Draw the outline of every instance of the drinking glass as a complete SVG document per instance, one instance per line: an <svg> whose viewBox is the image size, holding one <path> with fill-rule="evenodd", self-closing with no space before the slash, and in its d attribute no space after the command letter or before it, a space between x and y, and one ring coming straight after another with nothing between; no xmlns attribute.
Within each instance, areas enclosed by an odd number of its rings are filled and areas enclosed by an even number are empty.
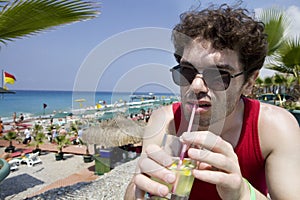
<svg viewBox="0 0 300 200"><path fill-rule="evenodd" d="M162 143L162 147L166 153L172 156L173 164L167 168L172 171L176 174L176 179L173 184L169 184L159 179L152 177L152 179L162 184L166 185L169 189L169 194L165 197L154 196L150 194L146 194L145 199L150 200L188 200L190 192L193 184L194 178L192 174L192 169L194 169L196 165L194 161L186 157L182 160L180 160L180 156L182 145L178 137L166 134L165 135Z"/></svg>

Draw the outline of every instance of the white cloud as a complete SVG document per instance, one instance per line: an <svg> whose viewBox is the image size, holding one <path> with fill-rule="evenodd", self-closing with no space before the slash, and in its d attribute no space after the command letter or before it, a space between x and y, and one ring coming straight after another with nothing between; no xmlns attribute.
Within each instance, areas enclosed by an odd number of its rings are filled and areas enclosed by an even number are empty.
<svg viewBox="0 0 300 200"><path fill-rule="evenodd" d="M290 27L289 28L287 32L287 36L290 37L295 38L293 37L299 36L300 38L300 22L299 24L300 16L300 8L297 6L296 6L292 5L294 6L289 6L285 11L287 16L291 21ZM260 16L260 15L263 10L263 8L257 8L253 10L255 10L256 16Z"/></svg>
<svg viewBox="0 0 300 200"><path fill-rule="evenodd" d="M291 19L292 23L291 24L290 30L288 32L288 36L293 37L300 36L300 22L299 24L300 16L300 11L299 7L295 6L290 6L286 11L287 16Z"/></svg>

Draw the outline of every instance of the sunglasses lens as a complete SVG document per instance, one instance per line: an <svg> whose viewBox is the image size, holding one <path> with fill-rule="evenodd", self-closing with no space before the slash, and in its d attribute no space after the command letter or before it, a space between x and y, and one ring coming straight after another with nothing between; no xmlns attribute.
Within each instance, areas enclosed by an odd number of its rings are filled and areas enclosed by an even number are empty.
<svg viewBox="0 0 300 200"><path fill-rule="evenodd" d="M229 72L221 70L207 69L203 72L203 76L206 83L208 87L214 90L219 91L223 91L227 89L230 83L230 79L231 80Z"/></svg>
<svg viewBox="0 0 300 200"><path fill-rule="evenodd" d="M229 72L223 70L211 69L205 69L203 73L203 78L208 88L218 91L223 91L227 89L230 83L231 79ZM176 66L171 70L172 72L173 81L178 85L181 86L186 86L190 85L193 81L195 77L199 72L196 69L192 68Z"/></svg>
<svg viewBox="0 0 300 200"><path fill-rule="evenodd" d="M172 73L173 79L176 84L180 86L186 86L191 84L197 73L198 72L192 69L193 68L176 67L174 69L173 67Z"/></svg>

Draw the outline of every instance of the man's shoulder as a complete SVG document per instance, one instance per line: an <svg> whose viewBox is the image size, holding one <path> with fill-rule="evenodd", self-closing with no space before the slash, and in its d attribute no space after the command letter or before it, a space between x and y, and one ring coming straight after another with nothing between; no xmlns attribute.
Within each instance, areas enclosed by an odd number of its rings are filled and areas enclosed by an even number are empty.
<svg viewBox="0 0 300 200"><path fill-rule="evenodd" d="M260 111L258 121L258 132L260 140L260 143L263 155L266 157L270 154L269 153L274 151L274 150L279 148L278 144L279 140L281 144L293 144L299 140L299 125L297 121L293 115L287 110L283 108L273 105L265 103L260 103Z"/></svg>
<svg viewBox="0 0 300 200"><path fill-rule="evenodd" d="M290 124L297 123L297 122L294 116L287 110L278 106L260 102L260 109L259 122L261 122L267 124L273 124L273 125L277 123L279 125L284 125L285 123Z"/></svg>
<svg viewBox="0 0 300 200"><path fill-rule="evenodd" d="M148 125L149 129L150 128L156 127L160 129L162 128L166 130L165 131L167 130L169 126L173 124L174 118L172 107L172 105L166 105L168 106L163 106L159 108L154 110L151 115Z"/></svg>
<svg viewBox="0 0 300 200"><path fill-rule="evenodd" d="M171 105L166 105L168 106L163 106L159 108L154 110L151 115L151 116L155 116L157 115L161 116L162 115L170 117L174 116L173 115L173 106Z"/></svg>

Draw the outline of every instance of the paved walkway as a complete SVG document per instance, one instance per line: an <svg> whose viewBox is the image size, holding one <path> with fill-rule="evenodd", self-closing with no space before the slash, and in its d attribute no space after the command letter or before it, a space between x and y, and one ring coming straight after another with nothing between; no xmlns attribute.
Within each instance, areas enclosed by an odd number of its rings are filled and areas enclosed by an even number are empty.
<svg viewBox="0 0 300 200"><path fill-rule="evenodd" d="M66 178L57 181L45 187L33 194L31 195L33 196L37 195L52 189L57 188L63 187L75 184L79 182L89 182L97 179L99 176L94 174L94 162L92 162L87 169L84 169L74 174L73 174ZM64 148L62 152L70 154L82 155L86 153L86 147L84 146L71 145L69 146ZM41 151L57 152L57 146L54 144L49 143L39 146L43 150ZM17 151L21 151L29 149L33 149L36 147L29 146L22 144L17 143L19 142L13 141L13 146L15 146ZM4 140L0 140L0 147L5 147L9 146L9 142Z"/></svg>

